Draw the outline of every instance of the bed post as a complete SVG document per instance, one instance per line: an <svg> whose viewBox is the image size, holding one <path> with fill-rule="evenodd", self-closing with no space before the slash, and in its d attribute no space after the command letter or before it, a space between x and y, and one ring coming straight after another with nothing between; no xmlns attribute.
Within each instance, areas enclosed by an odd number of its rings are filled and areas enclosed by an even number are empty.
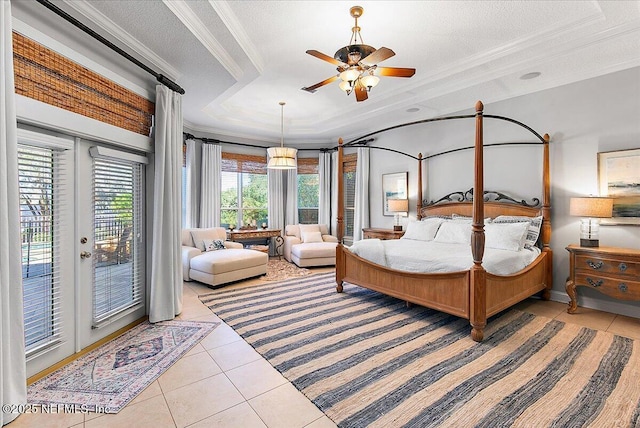
<svg viewBox="0 0 640 428"><path fill-rule="evenodd" d="M551 235L550 180L549 146L550 136L546 133L543 137L543 198L542 213L543 217L542 230L542 243L543 247L542 251L548 253L547 261L546 286L542 293L542 297L545 301L550 299L550 293L553 283L552 265L553 261L553 256L550 244Z"/></svg>
<svg viewBox="0 0 640 428"><path fill-rule="evenodd" d="M336 247L336 289L339 294L343 291L343 279L345 274L344 259L343 253L345 250L342 246L344 235L344 221L343 217L344 213L344 181L343 150L343 139L339 138L338 143L337 166L337 199L337 232L338 244Z"/></svg>
<svg viewBox="0 0 640 428"><path fill-rule="evenodd" d="M479 101L475 104L476 114L475 153L473 201L473 217L472 226L471 247L474 263L470 271L470 321L472 328L471 335L473 340L478 342L482 341L486 324L486 272L482 265L485 241L484 226L484 198L483 169L483 103Z"/></svg>
<svg viewBox="0 0 640 428"><path fill-rule="evenodd" d="M417 221L421 220L421 216L422 200L423 196L422 191L423 193L422 182L422 153L418 153L418 180L417 186L418 184L417 195Z"/></svg>

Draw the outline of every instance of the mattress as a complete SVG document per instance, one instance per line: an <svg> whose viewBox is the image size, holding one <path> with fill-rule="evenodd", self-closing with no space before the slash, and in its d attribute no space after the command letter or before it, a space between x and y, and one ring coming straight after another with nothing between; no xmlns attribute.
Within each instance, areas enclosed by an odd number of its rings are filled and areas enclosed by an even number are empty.
<svg viewBox="0 0 640 428"><path fill-rule="evenodd" d="M444 273L469 270L473 264L473 259L470 245L405 239L393 240L365 239L354 243L349 249L353 253L374 263L398 270L419 273ZM515 251L490 248L485 248L482 265L487 272L501 276L514 274L525 268L535 260L540 253L540 248L534 247Z"/></svg>

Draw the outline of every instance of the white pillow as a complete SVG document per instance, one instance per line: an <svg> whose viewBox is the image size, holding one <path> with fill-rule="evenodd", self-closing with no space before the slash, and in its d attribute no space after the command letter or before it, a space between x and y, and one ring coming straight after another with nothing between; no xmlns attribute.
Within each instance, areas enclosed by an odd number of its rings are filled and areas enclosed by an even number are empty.
<svg viewBox="0 0 640 428"><path fill-rule="evenodd" d="M320 232L320 230L319 225L315 224L301 224L298 226L300 235L297 237L303 240L302 235L306 232Z"/></svg>
<svg viewBox="0 0 640 428"><path fill-rule="evenodd" d="M518 222L516 223L492 223L485 225L485 247L490 248L514 251L519 251L523 249L525 239L529 225L527 222Z"/></svg>
<svg viewBox="0 0 640 428"><path fill-rule="evenodd" d="M461 243L470 245L471 235L471 224L467 222L455 221L444 221L440 226L435 237L434 241L444 243Z"/></svg>
<svg viewBox="0 0 640 428"><path fill-rule="evenodd" d="M410 221L407 225L406 231L401 239L407 239L425 241L432 241L435 237L437 231L444 219L438 218L430 218L428 219L424 219L420 221Z"/></svg>
<svg viewBox="0 0 640 428"><path fill-rule="evenodd" d="M320 231L319 230L317 231L313 231L301 232L302 242L305 243L310 243L323 242L322 235Z"/></svg>
<svg viewBox="0 0 640 428"><path fill-rule="evenodd" d="M528 223L528 228L524 246L525 248L529 248L535 246L539 236L541 227L543 220L542 216L533 217L521 216L497 216L493 221L493 223L512 223L523 222Z"/></svg>

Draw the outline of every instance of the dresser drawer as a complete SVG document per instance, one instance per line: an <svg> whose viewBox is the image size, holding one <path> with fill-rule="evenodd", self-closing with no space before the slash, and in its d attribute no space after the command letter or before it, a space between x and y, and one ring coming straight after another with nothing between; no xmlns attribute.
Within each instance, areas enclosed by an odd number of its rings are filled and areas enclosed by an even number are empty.
<svg viewBox="0 0 640 428"><path fill-rule="evenodd" d="M581 272L576 272L575 277L575 284L578 285L596 289L601 292L617 299L630 300L640 300L640 281L633 281L620 277L610 277L598 274L593 274Z"/></svg>
<svg viewBox="0 0 640 428"><path fill-rule="evenodd" d="M576 270L584 273L589 272L595 272L605 274L628 275L632 277L640 277L640 264L633 262L623 261L596 256L596 257L584 255L576 255L575 260L575 266Z"/></svg>

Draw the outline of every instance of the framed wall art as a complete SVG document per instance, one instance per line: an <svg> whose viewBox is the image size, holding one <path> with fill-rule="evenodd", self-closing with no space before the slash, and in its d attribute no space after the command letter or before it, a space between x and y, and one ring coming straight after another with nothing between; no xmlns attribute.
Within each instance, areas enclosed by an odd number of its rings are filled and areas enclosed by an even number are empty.
<svg viewBox="0 0 640 428"><path fill-rule="evenodd" d="M383 216L394 216L395 212L389 210L389 206L388 199L408 199L407 190L408 172L400 172L398 173L383 174L382 177L383 205Z"/></svg>
<svg viewBox="0 0 640 428"><path fill-rule="evenodd" d="M598 153L598 179L600 196L609 196L613 198L613 215L611 219L602 219L601 224L628 225L640 225L640 149L624 150Z"/></svg>

